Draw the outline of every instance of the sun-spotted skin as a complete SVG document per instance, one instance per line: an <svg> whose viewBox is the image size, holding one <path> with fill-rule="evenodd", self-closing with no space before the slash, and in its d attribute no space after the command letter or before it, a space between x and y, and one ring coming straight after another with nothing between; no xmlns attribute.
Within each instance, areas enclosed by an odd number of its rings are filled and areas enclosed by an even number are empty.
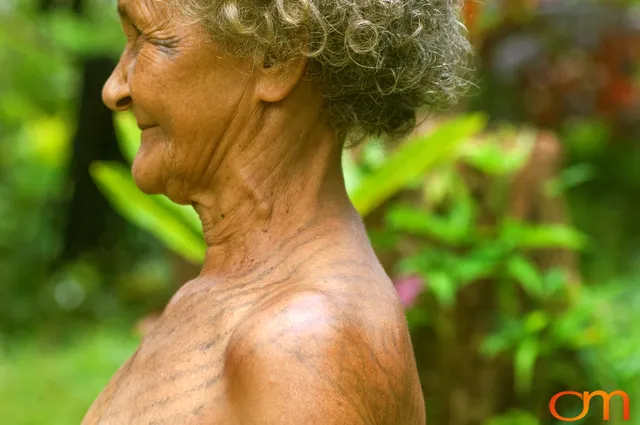
<svg viewBox="0 0 640 425"><path fill-rule="evenodd" d="M235 57L210 37L203 25L176 22L164 0L117 0L126 43L121 59L102 91L105 104L115 112L132 111L142 132L140 145L131 170L137 186L148 194L163 194L175 202L193 206L200 218L207 247L200 276L180 289L131 359L119 370L85 416L84 425L424 425L424 404L404 313L394 289L371 248L362 220L348 198L341 166L342 141L332 125L324 95L305 75L309 65L305 56L261 64Z"/></svg>
<svg viewBox="0 0 640 425"><path fill-rule="evenodd" d="M370 250L356 242L338 239L329 231L311 228L293 238L273 253L272 261L255 266L249 273L226 282L209 282L197 279L186 284L171 301L153 331L145 337L137 351L121 368L90 409L82 425L313 425L425 425L424 406L405 317L394 288ZM352 250L352 256L345 256L345 250Z"/></svg>

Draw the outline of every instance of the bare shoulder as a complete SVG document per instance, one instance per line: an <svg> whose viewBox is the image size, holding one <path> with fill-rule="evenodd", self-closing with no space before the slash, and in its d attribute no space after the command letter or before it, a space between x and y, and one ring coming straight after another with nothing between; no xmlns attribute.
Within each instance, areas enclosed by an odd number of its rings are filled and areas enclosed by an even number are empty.
<svg viewBox="0 0 640 425"><path fill-rule="evenodd" d="M259 306L236 330L228 346L226 361L226 374L229 379L230 398L238 414L238 423L273 424L351 424L424 425L423 402L405 322L400 319L372 314L354 298L330 291L305 288L282 294Z"/></svg>

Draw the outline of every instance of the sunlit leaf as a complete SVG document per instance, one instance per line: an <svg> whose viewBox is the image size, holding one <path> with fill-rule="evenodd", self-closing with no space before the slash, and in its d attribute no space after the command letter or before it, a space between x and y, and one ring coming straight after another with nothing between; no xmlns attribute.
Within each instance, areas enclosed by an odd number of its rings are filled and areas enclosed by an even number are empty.
<svg viewBox="0 0 640 425"><path fill-rule="evenodd" d="M166 246L190 261L198 264L203 261L205 250L205 244L201 236L199 236L187 225L153 198L140 192L131 179L129 171L120 164L114 163L96 162L91 165L91 175L115 209L134 223L159 238Z"/></svg>
<svg viewBox="0 0 640 425"><path fill-rule="evenodd" d="M128 112L115 114L114 119L114 124L117 132L117 136L121 151L128 162L132 163L140 146L140 131L137 125L135 117L132 113ZM198 233L202 230L200 219L195 211L191 206L179 205L171 201L163 195L159 195L154 197L156 201L182 219L183 222L189 226L189 228Z"/></svg>
<svg viewBox="0 0 640 425"><path fill-rule="evenodd" d="M140 142L141 132L137 125L135 117L131 112L122 112L114 115L114 124L119 145L122 154L131 165L140 146Z"/></svg>
<svg viewBox="0 0 640 425"><path fill-rule="evenodd" d="M342 157L342 168L345 181L345 186L348 194L351 195L354 191L360 184L362 178L362 174L357 164L353 158L351 151L345 150Z"/></svg>
<svg viewBox="0 0 640 425"><path fill-rule="evenodd" d="M454 119L452 119L439 125L431 132L403 143L397 151L390 155L382 166L372 174L365 177L358 188L351 194L351 199L360 214L365 216L408 184L412 182L430 168L444 160L451 160L455 157L460 146L472 136L484 128L486 121L485 115L473 114Z"/></svg>

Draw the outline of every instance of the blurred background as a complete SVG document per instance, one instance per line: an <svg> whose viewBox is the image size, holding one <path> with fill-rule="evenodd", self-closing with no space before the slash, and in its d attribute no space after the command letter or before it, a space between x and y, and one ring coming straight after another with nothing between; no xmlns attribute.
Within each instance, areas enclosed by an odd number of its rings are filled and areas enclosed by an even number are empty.
<svg viewBox="0 0 640 425"><path fill-rule="evenodd" d="M640 424L640 211L640 3L636 0L469 0L464 7L464 19L476 50L474 87L460 105L445 114L431 114L408 140L390 145L376 140L345 152L344 167L351 198L364 217L376 250L405 304L431 425L528 425L561 424L549 413L549 399L559 391L625 390L630 398L631 419L623 422L621 400L612 400L610 421L602 420L603 401L595 399L583 424ZM101 103L100 92L124 44L113 0L1 0L0 5L0 425L78 424L90 403L136 345L174 291L197 274L204 249L197 218L189 208L175 206L162 197L142 195L131 182L129 164L138 144L138 131L129 114L114 116ZM583 411L579 398L560 399L557 411L568 418Z"/></svg>

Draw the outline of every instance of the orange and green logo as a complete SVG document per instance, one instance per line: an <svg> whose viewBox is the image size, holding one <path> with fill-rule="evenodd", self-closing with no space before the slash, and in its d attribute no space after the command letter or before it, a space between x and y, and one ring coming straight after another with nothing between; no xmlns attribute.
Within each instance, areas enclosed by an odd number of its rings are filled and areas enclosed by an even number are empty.
<svg viewBox="0 0 640 425"><path fill-rule="evenodd" d="M574 391L565 391L555 394L550 401L549 406L550 413L558 420L566 422L572 422L577 421L583 418L589 413L590 407L590 402L593 397L600 396L603 400L603 420L607 422L610 418L610 402L612 397L617 396L622 397L623 407L623 420L629 420L630 416L629 398L626 392L618 390L608 393L598 390L600 391L578 393ZM568 395L575 396L583 400L583 410L579 415L570 418L562 416L557 412L556 405L557 401L562 397Z"/></svg>

